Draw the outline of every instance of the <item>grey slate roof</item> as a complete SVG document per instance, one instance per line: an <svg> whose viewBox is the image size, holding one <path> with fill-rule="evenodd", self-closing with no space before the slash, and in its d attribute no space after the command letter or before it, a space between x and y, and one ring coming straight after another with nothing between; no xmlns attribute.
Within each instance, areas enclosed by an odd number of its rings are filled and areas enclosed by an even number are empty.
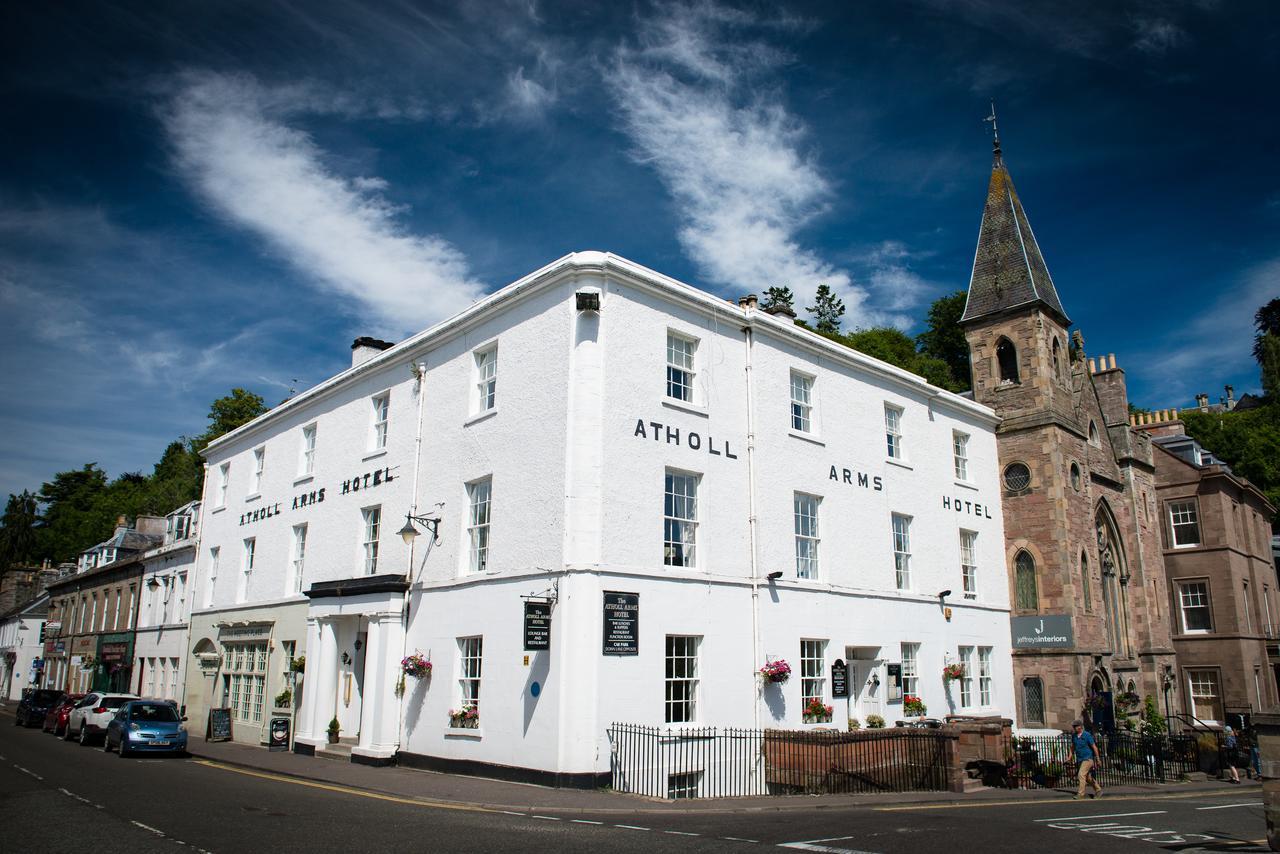
<svg viewBox="0 0 1280 854"><path fill-rule="evenodd" d="M962 323L1017 307L1039 303L1057 317L1065 326L1070 325L1011 178L997 146L994 161Z"/></svg>

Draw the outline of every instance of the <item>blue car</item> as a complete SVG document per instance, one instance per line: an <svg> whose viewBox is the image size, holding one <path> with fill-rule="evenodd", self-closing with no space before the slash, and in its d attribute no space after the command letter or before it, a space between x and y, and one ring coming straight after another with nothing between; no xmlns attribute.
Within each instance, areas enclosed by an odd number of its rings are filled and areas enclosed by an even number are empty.
<svg viewBox="0 0 1280 854"><path fill-rule="evenodd" d="M173 704L167 701L135 700L123 704L108 724L103 748L107 753L116 748L121 758L134 753L167 753L184 754L187 748L188 735L184 721Z"/></svg>

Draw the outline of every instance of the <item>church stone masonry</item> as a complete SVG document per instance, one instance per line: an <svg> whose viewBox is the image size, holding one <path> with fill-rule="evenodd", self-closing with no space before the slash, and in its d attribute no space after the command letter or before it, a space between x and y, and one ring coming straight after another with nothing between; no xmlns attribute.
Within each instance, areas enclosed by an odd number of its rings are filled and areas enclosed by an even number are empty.
<svg viewBox="0 0 1280 854"><path fill-rule="evenodd" d="M1070 324L1003 159L997 135L992 171L962 325L969 343L975 400L994 409L1004 420L996 433L1003 488L1007 559L1013 617L1068 616L1073 630L1073 646L1013 648L1013 666L1022 728L1068 729L1072 719L1082 716L1100 728L1110 728L1127 695L1153 696L1161 708L1178 708L1166 586L1161 559L1151 440L1129 427L1125 376L1112 357L1093 371L1078 331L1068 340Z"/></svg>

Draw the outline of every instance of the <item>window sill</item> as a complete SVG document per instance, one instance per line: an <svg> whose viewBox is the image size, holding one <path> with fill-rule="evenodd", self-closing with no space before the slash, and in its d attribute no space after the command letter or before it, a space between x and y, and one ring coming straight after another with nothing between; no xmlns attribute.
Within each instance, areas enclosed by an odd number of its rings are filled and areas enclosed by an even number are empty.
<svg viewBox="0 0 1280 854"><path fill-rule="evenodd" d="M472 728L447 727L444 732L445 738L458 738L477 741L483 739L483 728Z"/></svg>
<svg viewBox="0 0 1280 854"><path fill-rule="evenodd" d="M362 456L362 461L366 462L373 459L387 455L388 450L386 447L371 451Z"/></svg>
<svg viewBox="0 0 1280 854"><path fill-rule="evenodd" d="M973 482L960 480L955 480L954 484L959 487L971 490L975 492L979 491L979 487L975 484Z"/></svg>
<svg viewBox="0 0 1280 854"><path fill-rule="evenodd" d="M664 398L661 402L663 406L691 414L697 415L705 418L709 418L709 411L706 407L686 402L671 398Z"/></svg>
<svg viewBox="0 0 1280 854"><path fill-rule="evenodd" d="M914 467L908 463L898 458L887 457L885 461L886 463L909 471L913 471Z"/></svg>
<svg viewBox="0 0 1280 854"><path fill-rule="evenodd" d="M495 416L498 412L498 408L496 407L482 412L476 413L470 416L464 421L463 426L466 427L483 421Z"/></svg>
<svg viewBox="0 0 1280 854"><path fill-rule="evenodd" d="M821 447L825 447L826 443L812 433L807 433L793 429L788 430L789 435L795 438L817 445Z"/></svg>
<svg viewBox="0 0 1280 854"><path fill-rule="evenodd" d="M260 492L254 492L254 493L247 495L244 500L247 503L260 499L261 499L262 495Z"/></svg>
<svg viewBox="0 0 1280 854"><path fill-rule="evenodd" d="M295 486L314 481L314 474L299 475L293 482L293 485Z"/></svg>
<svg viewBox="0 0 1280 854"><path fill-rule="evenodd" d="M213 508L210 512L213 514L224 512L227 508L225 504Z"/></svg>

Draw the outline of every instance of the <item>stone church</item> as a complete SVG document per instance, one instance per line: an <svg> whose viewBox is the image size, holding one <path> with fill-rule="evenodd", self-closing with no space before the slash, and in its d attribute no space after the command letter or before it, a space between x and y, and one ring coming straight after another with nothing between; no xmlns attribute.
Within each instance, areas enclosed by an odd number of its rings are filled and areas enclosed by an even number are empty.
<svg viewBox="0 0 1280 854"><path fill-rule="evenodd" d="M1013 660L1019 726L1023 729L1068 729L1072 718L1083 717L1097 729L1109 730L1120 717L1138 712L1144 696L1154 697L1160 709L1179 708L1166 581L1162 563L1152 447L1148 436L1130 428L1125 377L1112 356L1091 367L1080 332L1068 337L1070 322L1007 169L997 135L992 170L964 314L960 320L969 343L974 397L1003 417L997 435L1004 504L1007 567L1014 625L1063 627L1056 642L1044 643L1031 632L1021 642L1015 630ZM1019 617L1064 619L1019 621Z"/></svg>

